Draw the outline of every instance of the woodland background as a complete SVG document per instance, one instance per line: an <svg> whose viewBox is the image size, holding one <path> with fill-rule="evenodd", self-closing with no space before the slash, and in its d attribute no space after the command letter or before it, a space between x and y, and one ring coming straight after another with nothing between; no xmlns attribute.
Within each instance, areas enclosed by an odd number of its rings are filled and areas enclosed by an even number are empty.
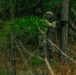
<svg viewBox="0 0 76 75"><path fill-rule="evenodd" d="M44 13L48 11L52 11L55 15L56 22L57 21L61 21L61 16L62 4L62 0L0 0L0 75L11 75L11 72L12 74L12 75L46 75L50 75L49 70L48 71L47 67L44 62L39 59L36 58L36 55L39 56L39 52L38 47L39 47L38 43L39 38L38 37L40 33L38 29L37 24L38 22L38 24L43 31L45 27L42 24L41 19L43 19L44 15ZM76 26L76 1L74 0L70 0L69 5L69 21L68 38L68 55L75 60L76 60ZM75 64L71 61L69 59L67 64L64 62L60 62L58 59L58 50L57 52L56 50L54 59L50 59L49 62L53 70L56 75L76 75L76 62ZM14 48L13 48L15 51L15 58L16 62L15 65L17 66L13 67L16 69L12 69L11 63L12 59L11 54L11 36L14 38L15 38L14 42L16 42L13 44ZM58 36L56 40L57 40L56 43L59 48L59 43L60 29L58 29L57 32ZM18 41L20 41L22 42L24 46L20 47ZM12 72L12 71L15 72L16 70L16 74L13 73ZM25 51L26 49L30 52ZM11 35L11 32L14 33Z"/></svg>

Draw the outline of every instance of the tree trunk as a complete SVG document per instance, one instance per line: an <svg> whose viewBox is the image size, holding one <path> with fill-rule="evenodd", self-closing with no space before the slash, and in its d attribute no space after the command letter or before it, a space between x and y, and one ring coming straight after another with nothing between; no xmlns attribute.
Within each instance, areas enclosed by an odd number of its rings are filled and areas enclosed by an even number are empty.
<svg viewBox="0 0 76 75"><path fill-rule="evenodd" d="M69 9L69 0L63 0L62 6L62 10L61 21L61 29L60 33L61 31L60 37L61 35L60 42L60 47L62 51L63 49L63 52L67 53L67 49L68 39L68 23ZM61 61L67 61L67 60L64 56L63 58L63 54L62 56L61 53L59 57Z"/></svg>
<svg viewBox="0 0 76 75"><path fill-rule="evenodd" d="M11 55L12 67L12 75L16 75L16 63L15 54L15 50L14 39L13 41L14 37L13 39L14 33L13 34L14 24L14 1L10 0L11 6L10 4L10 9L11 21L12 21L10 25L11 25Z"/></svg>
<svg viewBox="0 0 76 75"><path fill-rule="evenodd" d="M11 55L12 67L12 75L16 75L16 66L15 53L15 49L13 41L13 36L11 32Z"/></svg>

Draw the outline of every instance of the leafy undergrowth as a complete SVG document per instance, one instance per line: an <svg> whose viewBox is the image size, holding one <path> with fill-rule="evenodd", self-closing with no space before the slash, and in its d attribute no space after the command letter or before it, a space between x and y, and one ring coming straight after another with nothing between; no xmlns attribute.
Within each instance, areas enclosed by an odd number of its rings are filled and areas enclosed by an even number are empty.
<svg viewBox="0 0 76 75"><path fill-rule="evenodd" d="M34 57L31 57L26 54L26 57L24 58L20 57L22 56L17 56L16 59L17 73L17 75L32 75L30 74L35 75L51 75L45 63L46 62L43 62L40 60ZM50 64L55 74L56 75L76 75L76 64L75 64L71 61L69 59L66 65L64 62L59 62L56 54L54 58L54 59L49 61ZM1 54L0 59L1 59L0 62L0 75L10 75L11 70L10 55L8 51L7 53L3 51L4 52L0 52L0 56ZM70 48L69 55L69 56L73 58L75 61L76 59L75 55L76 56L75 54L76 50L76 45L69 45L69 50ZM36 47L33 47L33 49L34 51ZM29 47L32 49L32 48L30 45Z"/></svg>

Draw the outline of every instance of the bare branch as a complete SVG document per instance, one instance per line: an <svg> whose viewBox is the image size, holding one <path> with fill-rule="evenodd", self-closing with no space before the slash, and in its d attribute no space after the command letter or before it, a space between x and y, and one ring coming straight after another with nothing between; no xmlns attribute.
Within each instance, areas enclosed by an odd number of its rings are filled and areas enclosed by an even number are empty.
<svg viewBox="0 0 76 75"><path fill-rule="evenodd" d="M34 56L42 61L44 61L45 62L49 70L51 75L55 75L46 57L45 60L44 60L40 57L36 55L34 55L26 49L23 45L21 41L19 41L19 43L23 50L26 50L24 51L30 55L30 56Z"/></svg>
<svg viewBox="0 0 76 75"><path fill-rule="evenodd" d="M37 24L38 30L39 30L41 34L45 34L45 32L41 30L38 24L38 22L36 22Z"/></svg>
<svg viewBox="0 0 76 75"><path fill-rule="evenodd" d="M70 27L69 29L69 33L72 35L76 35L76 34Z"/></svg>
<svg viewBox="0 0 76 75"><path fill-rule="evenodd" d="M21 54L23 59L24 57L25 59L25 53L23 53L23 51L20 47L20 46L17 41L13 38L13 39L15 43L17 48ZM28 61L32 58L33 58L34 55L35 57L35 53L33 53L31 57L30 55L30 58L26 61L24 62L23 66L28 63ZM27 53L27 52L26 51L26 53Z"/></svg>
<svg viewBox="0 0 76 75"><path fill-rule="evenodd" d="M71 10L76 17L76 12L73 7L72 9L71 7Z"/></svg>
<svg viewBox="0 0 76 75"><path fill-rule="evenodd" d="M76 21L76 17L73 22L73 26Z"/></svg>
<svg viewBox="0 0 76 75"><path fill-rule="evenodd" d="M70 27L72 30L72 32L73 30L75 34L76 32L76 28L74 24L70 21Z"/></svg>
<svg viewBox="0 0 76 75"><path fill-rule="evenodd" d="M20 46L21 46L25 53L27 53L31 56L33 57L34 56L39 59L42 60L44 60L39 56L35 55L28 51L23 45L21 41L19 41Z"/></svg>
<svg viewBox="0 0 76 75"><path fill-rule="evenodd" d="M46 57L45 56L45 60L44 60L49 70L51 75L55 75L51 66Z"/></svg>
<svg viewBox="0 0 76 75"><path fill-rule="evenodd" d="M19 8L19 10L24 10L32 8L36 6L37 6L37 5L40 1L41 0L36 0L38 1L34 4L29 6L30 7L23 8Z"/></svg>
<svg viewBox="0 0 76 75"><path fill-rule="evenodd" d="M76 30L76 28L74 24L73 25L72 21L70 21L70 24L73 29Z"/></svg>
<svg viewBox="0 0 76 75"><path fill-rule="evenodd" d="M69 28L69 32L71 40L74 44L76 43L74 37L76 34L71 28Z"/></svg>
<svg viewBox="0 0 76 75"><path fill-rule="evenodd" d="M57 46L49 39L48 38L49 43L55 47L58 49L56 50L59 50L62 54L63 55L74 63L76 64L76 61L74 60L66 54Z"/></svg>
<svg viewBox="0 0 76 75"><path fill-rule="evenodd" d="M18 43L14 38L13 40L16 45L16 49L17 48L23 59L24 57L25 59L25 55L21 49Z"/></svg>

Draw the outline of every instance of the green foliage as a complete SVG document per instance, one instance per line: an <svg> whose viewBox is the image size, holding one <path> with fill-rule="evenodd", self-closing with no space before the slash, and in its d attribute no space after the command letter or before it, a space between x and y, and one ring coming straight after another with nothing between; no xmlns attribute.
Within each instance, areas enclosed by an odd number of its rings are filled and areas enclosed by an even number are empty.
<svg viewBox="0 0 76 75"><path fill-rule="evenodd" d="M40 18L33 16L24 16L26 17L18 18L17 18L11 21L10 19L10 21L6 21L0 31L0 37L1 43L0 41L1 45L5 46L3 45L5 44L6 46L8 45L6 45L8 41L9 37L10 37L10 33L13 32L14 36L19 36L17 37L21 36L21 38L24 34L26 36L25 39L27 39L27 38L31 40L34 40L38 38L38 36L40 33L38 29L37 24L38 22L38 24L43 31L44 27L42 24L42 22ZM24 33L23 35L21 34ZM5 40L6 42L6 44L5 43Z"/></svg>
<svg viewBox="0 0 76 75"><path fill-rule="evenodd" d="M51 9L51 5L52 3L48 1L44 3L45 7L45 11L47 11Z"/></svg>
<svg viewBox="0 0 76 75"><path fill-rule="evenodd" d="M19 1L21 9L23 7L25 7L26 10L28 7L33 7L31 6L37 5L37 3L41 0L31 0L33 1L27 0L23 0L25 1L21 0Z"/></svg>
<svg viewBox="0 0 76 75"><path fill-rule="evenodd" d="M45 1L44 3L45 7L45 11L54 10L53 7L61 5L61 0L54 0L52 1Z"/></svg>
<svg viewBox="0 0 76 75"><path fill-rule="evenodd" d="M34 66L38 66L42 64L42 61L34 57L30 60L30 62L29 63Z"/></svg>
<svg viewBox="0 0 76 75"><path fill-rule="evenodd" d="M2 70L0 70L0 75L5 75L4 71Z"/></svg>
<svg viewBox="0 0 76 75"><path fill-rule="evenodd" d="M0 69L0 75L11 75L11 72L5 69Z"/></svg>
<svg viewBox="0 0 76 75"><path fill-rule="evenodd" d="M24 30L24 31L30 38L34 38L35 36L39 34L38 27L37 26L37 22L41 29L45 28L44 27L43 25L42 27L42 22L41 21L38 17L30 16L25 16L27 17L17 18L13 20L15 21L7 21L6 24L5 28L8 34L9 33L12 31L14 34L15 35L17 36L19 33L20 32Z"/></svg>

